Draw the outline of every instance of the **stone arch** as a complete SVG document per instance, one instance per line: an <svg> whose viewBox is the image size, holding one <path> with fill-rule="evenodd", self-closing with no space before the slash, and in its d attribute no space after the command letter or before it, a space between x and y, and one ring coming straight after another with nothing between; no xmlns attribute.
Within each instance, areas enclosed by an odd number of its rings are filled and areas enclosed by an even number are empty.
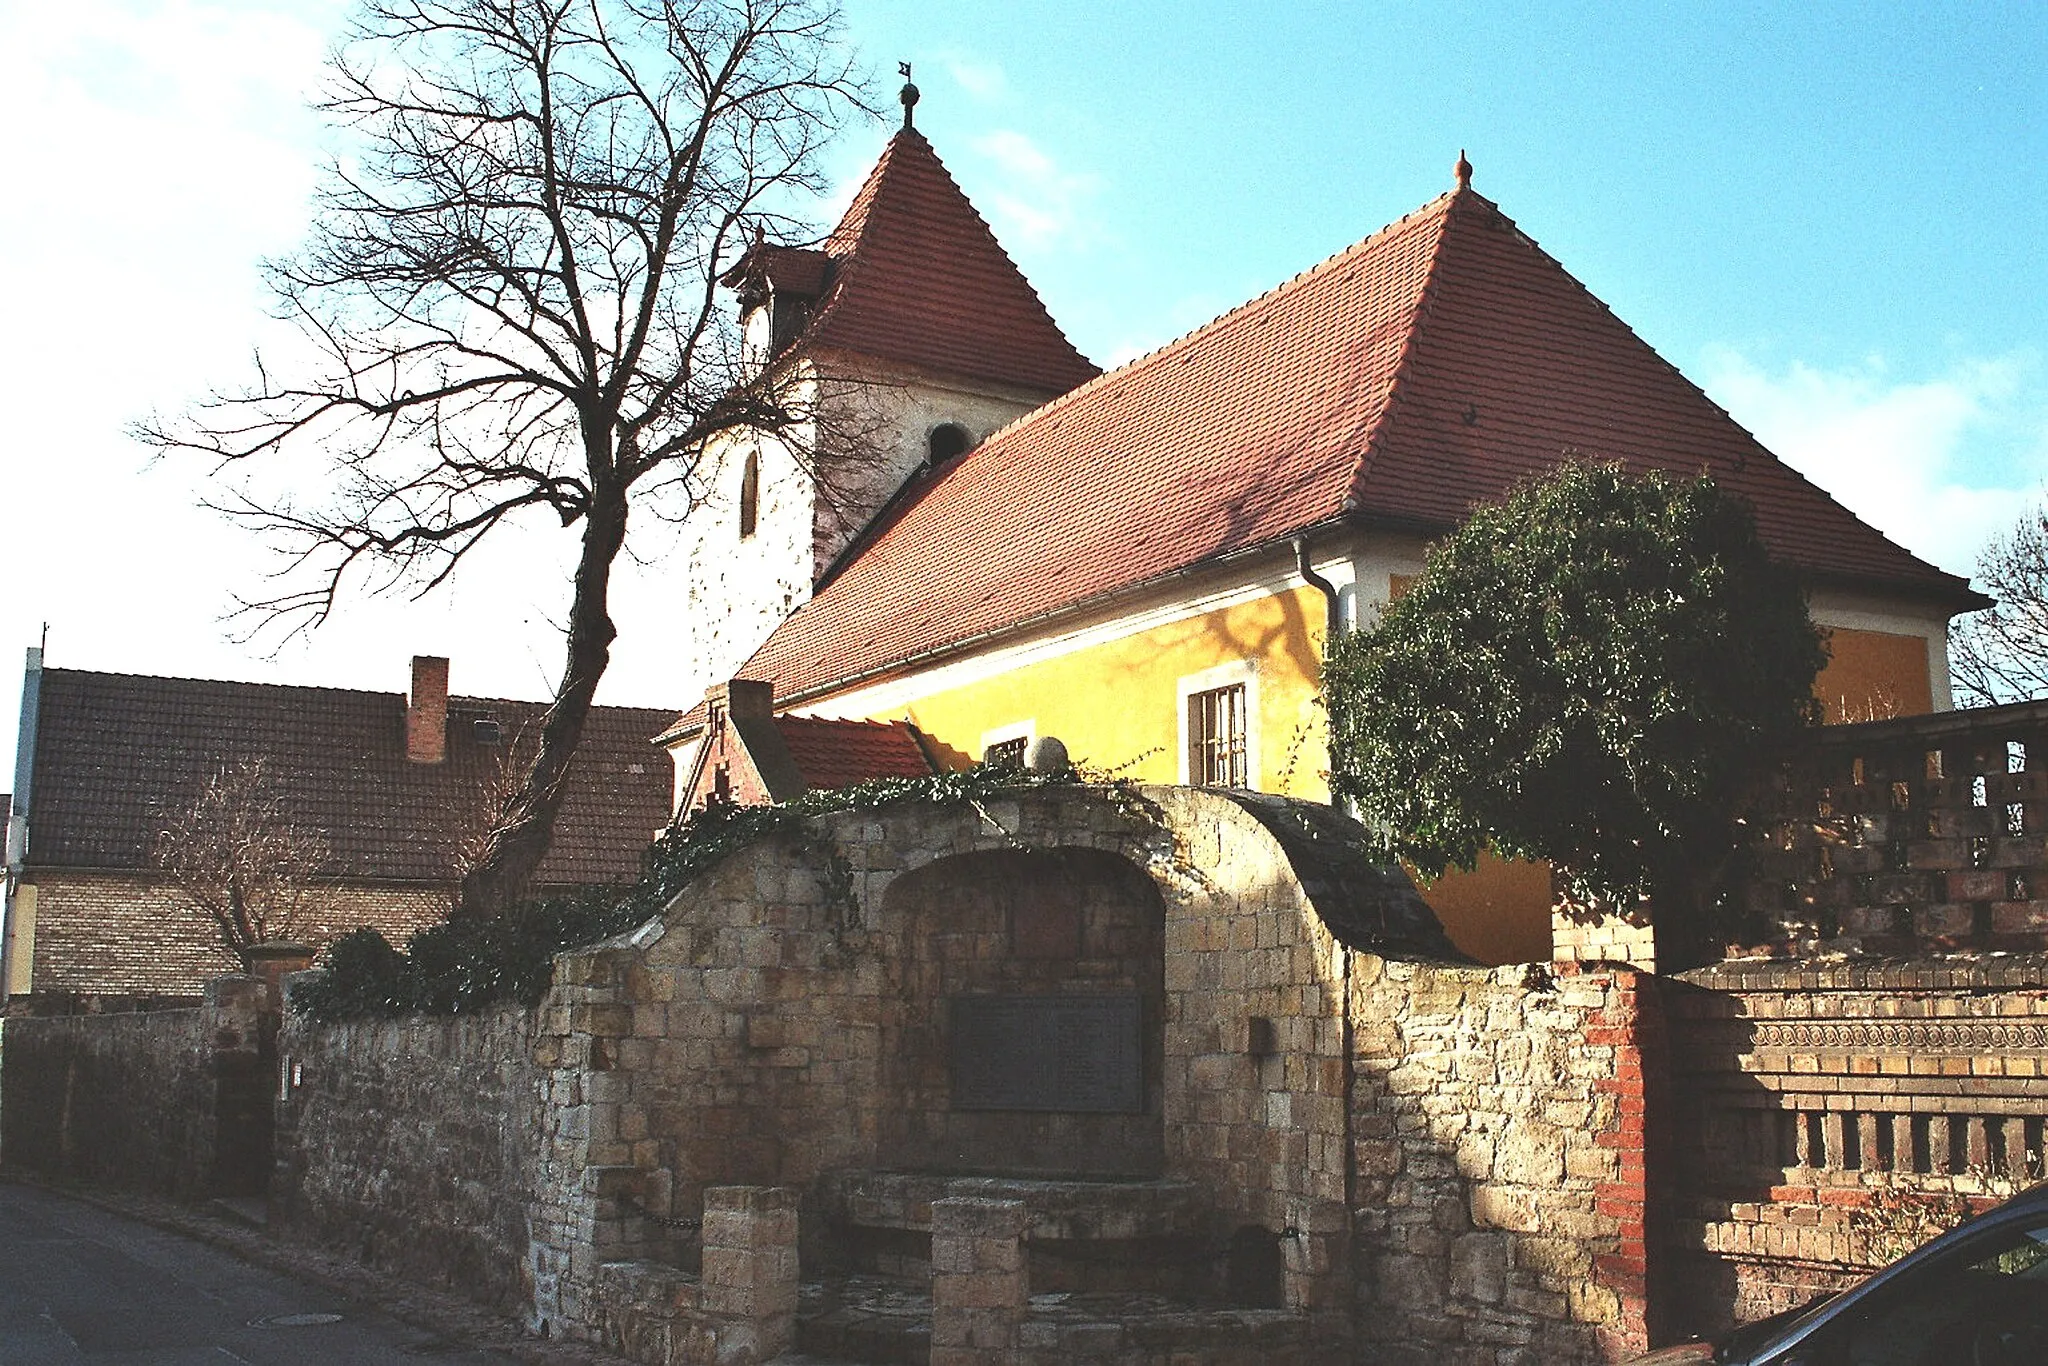
<svg viewBox="0 0 2048 1366"><path fill-rule="evenodd" d="M945 856L891 881L881 914L902 936L894 974L899 992L883 1038L885 1117L880 1153L885 1166L941 1172L1061 1176L1157 1176L1163 1161L1164 902L1150 875L1120 853L1072 846L983 850Z"/></svg>

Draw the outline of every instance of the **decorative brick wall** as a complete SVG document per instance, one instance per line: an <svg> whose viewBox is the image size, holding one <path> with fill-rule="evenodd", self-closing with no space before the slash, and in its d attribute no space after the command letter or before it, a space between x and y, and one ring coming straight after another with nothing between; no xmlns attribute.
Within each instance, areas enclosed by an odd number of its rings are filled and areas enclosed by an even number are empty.
<svg viewBox="0 0 2048 1366"><path fill-rule="evenodd" d="M1670 1165L1676 1186L1667 1238L1674 1269L1673 1329L1706 1331L1788 1307L1823 1289L1838 1289L1897 1253L1863 1238L1858 1216L1876 1194L1979 1200L2039 1177L2048 1120L2048 956L2019 955L1970 962L1729 963L1691 973L1668 989L1674 1121Z"/></svg>
<svg viewBox="0 0 2048 1366"><path fill-rule="evenodd" d="M1824 952L1904 954L1974 950L2048 950L2048 703L2037 702L1817 729L1789 764L1773 797L1760 812L1741 896L1762 946L1796 956Z"/></svg>
<svg viewBox="0 0 2048 1366"><path fill-rule="evenodd" d="M13 1017L0 1022L0 1161L11 1167L181 1198L260 1192L264 1186L270 1139L269 1093L275 1076L270 1042L277 1023L267 990L258 979L236 976L209 983L203 1005L192 1009L47 1018Z"/></svg>
<svg viewBox="0 0 2048 1366"><path fill-rule="evenodd" d="M1371 1359L1399 1363L1587 1363L1625 1359L1648 1345L1647 1124L1642 1068L1645 1046L1657 1048L1651 980L1625 969L1552 973L1544 968L1459 969L1358 957L1351 990L1356 1076L1351 1098L1359 1249L1357 1322Z"/></svg>
<svg viewBox="0 0 2048 1366"><path fill-rule="evenodd" d="M509 1008L478 1016L319 1025L293 1017L279 1036L280 1072L291 1081L278 1107L277 1161L272 1189L273 1225L290 1236L334 1246L365 1262L523 1312L531 1296L526 1278L529 1206L536 1176L538 1073L532 1062L533 1013Z"/></svg>

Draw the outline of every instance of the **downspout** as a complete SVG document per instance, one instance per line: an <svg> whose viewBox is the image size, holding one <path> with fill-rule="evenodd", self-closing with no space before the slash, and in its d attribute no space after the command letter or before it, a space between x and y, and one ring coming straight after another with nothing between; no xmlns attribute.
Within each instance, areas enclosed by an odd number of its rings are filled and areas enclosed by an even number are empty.
<svg viewBox="0 0 2048 1366"><path fill-rule="evenodd" d="M1292 539L1297 571L1305 581L1324 595L1326 614L1325 657L1331 646L1345 633L1339 591L1333 583L1315 570L1310 561L1308 538L1305 534L1297 534ZM1340 733L1339 720L1333 704L1326 694L1323 700L1328 711L1328 727L1330 742L1326 749L1326 764L1334 770L1333 751L1336 736ZM1355 817L1356 813L1349 800L1335 802L1339 809ZM1322 683L1319 668L1318 687Z"/></svg>
<svg viewBox="0 0 2048 1366"><path fill-rule="evenodd" d="M1298 534L1292 540L1297 570L1304 581L1324 594L1326 610L1326 642L1333 642L1344 633L1339 591L1332 582L1313 569L1309 556L1308 537L1304 534Z"/></svg>

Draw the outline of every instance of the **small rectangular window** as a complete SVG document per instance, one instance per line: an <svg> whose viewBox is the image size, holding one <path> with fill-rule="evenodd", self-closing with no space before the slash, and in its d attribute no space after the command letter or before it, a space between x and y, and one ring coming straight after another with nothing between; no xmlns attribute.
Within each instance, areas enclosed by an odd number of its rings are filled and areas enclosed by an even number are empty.
<svg viewBox="0 0 2048 1366"><path fill-rule="evenodd" d="M1022 735L989 745L984 752L984 764L989 767L1023 769L1026 760L1027 738Z"/></svg>
<svg viewBox="0 0 2048 1366"><path fill-rule="evenodd" d="M1190 781L1197 785L1245 788L1248 784L1246 734L1246 687L1242 684L1237 684L1192 694L1188 698L1188 769Z"/></svg>

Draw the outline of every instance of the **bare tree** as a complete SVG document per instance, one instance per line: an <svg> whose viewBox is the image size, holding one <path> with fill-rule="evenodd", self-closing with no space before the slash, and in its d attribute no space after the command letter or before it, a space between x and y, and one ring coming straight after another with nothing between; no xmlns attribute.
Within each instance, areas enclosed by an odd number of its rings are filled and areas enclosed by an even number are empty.
<svg viewBox="0 0 2048 1366"><path fill-rule="evenodd" d="M218 768L191 806L178 813L158 836L151 852L154 865L214 923L221 942L248 970L250 947L309 931L334 903L333 886L321 880L330 860L327 842L318 831L295 822L285 811L282 795L261 759Z"/></svg>
<svg viewBox="0 0 2048 1366"><path fill-rule="evenodd" d="M354 154L333 168L307 248L270 268L271 283L314 355L284 379L262 365L250 390L216 397L185 423L147 423L139 434L162 449L200 451L230 470L258 457L298 451L330 458L337 476L332 500L312 509L243 490L221 501L291 549L284 592L247 605L294 631L324 620L344 590L437 587L494 528L538 514L582 529L566 624L566 660L529 769L461 883L457 913L492 914L518 898L546 853L567 774L617 632L608 607L610 577L634 508L687 518L738 433L788 431L821 446L819 386L792 368L748 365L716 282L758 236L800 237L793 213L818 190L816 155L839 118L860 106L830 0L368 0L333 58L333 91L322 107L353 131Z"/></svg>
<svg viewBox="0 0 2048 1366"><path fill-rule="evenodd" d="M1979 586L1997 601L1993 605L1960 620L1952 630L1950 642L1951 677L1959 702L1970 707L2048 697L2048 506L2037 505L2029 509L2010 530L1992 539L1979 556L1976 579Z"/></svg>

